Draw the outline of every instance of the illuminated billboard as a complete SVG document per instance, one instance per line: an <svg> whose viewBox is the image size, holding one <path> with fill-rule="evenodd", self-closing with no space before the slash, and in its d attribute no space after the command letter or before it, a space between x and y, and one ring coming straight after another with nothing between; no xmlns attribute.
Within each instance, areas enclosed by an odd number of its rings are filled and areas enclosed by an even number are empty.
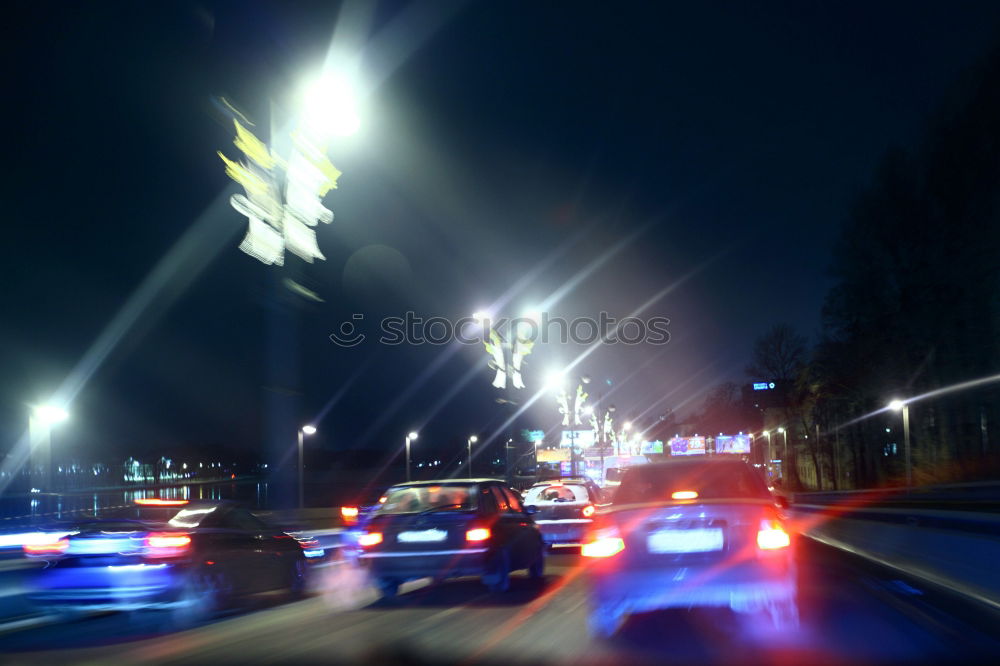
<svg viewBox="0 0 1000 666"><path fill-rule="evenodd" d="M715 438L715 452L718 454L749 454L751 450L751 444L749 435L740 434L738 435L720 435Z"/></svg>
<svg viewBox="0 0 1000 666"><path fill-rule="evenodd" d="M706 437L695 436L685 438L677 437L670 439L670 451L671 455L701 455L706 453Z"/></svg>
<svg viewBox="0 0 1000 666"><path fill-rule="evenodd" d="M641 451L642 455L653 454L662 454L664 451L663 442L659 439L654 441L646 441L642 442Z"/></svg>
<svg viewBox="0 0 1000 666"><path fill-rule="evenodd" d="M568 449L539 449L537 452L537 461L540 463L553 463L566 461L570 461L570 450Z"/></svg>

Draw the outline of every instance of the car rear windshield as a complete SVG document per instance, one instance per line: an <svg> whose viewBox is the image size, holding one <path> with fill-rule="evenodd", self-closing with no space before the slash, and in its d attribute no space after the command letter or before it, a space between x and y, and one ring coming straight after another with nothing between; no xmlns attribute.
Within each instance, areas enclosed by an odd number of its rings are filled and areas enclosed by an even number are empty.
<svg viewBox="0 0 1000 666"><path fill-rule="evenodd" d="M614 504L673 501L672 494L681 491L695 491L699 499L737 499L741 498L770 499L770 494L763 480L747 466L738 464L677 463L645 466L630 469L624 474L621 484L614 497Z"/></svg>
<svg viewBox="0 0 1000 666"><path fill-rule="evenodd" d="M427 511L467 511L477 509L477 486L465 484L442 484L438 485L405 486L390 489L386 496L386 500L377 511L381 515L392 514L417 513Z"/></svg>
<svg viewBox="0 0 1000 666"><path fill-rule="evenodd" d="M588 490L583 485L573 484L551 484L547 485L536 486L530 489L525 497L524 504L528 505L535 504L555 504L571 502L589 502Z"/></svg>

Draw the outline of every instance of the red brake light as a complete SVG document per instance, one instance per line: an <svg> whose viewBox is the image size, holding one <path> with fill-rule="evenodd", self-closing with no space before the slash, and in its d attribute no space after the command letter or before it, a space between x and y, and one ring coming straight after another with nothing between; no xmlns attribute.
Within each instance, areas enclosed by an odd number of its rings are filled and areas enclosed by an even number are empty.
<svg viewBox="0 0 1000 666"><path fill-rule="evenodd" d="M671 497L675 500L692 500L698 498L698 493L695 491L677 491L672 493Z"/></svg>
<svg viewBox="0 0 1000 666"><path fill-rule="evenodd" d="M134 503L141 506L157 506L168 507L183 506L189 503L189 500L181 499L140 498L139 498L134 500Z"/></svg>
<svg viewBox="0 0 1000 666"><path fill-rule="evenodd" d="M774 520L763 520L757 535L757 546L762 550L775 550L785 548L790 546L790 537L787 532L783 529L778 521Z"/></svg>
<svg viewBox="0 0 1000 666"><path fill-rule="evenodd" d="M593 516L595 512L595 507L589 504L582 508L582 514L585 518L589 518Z"/></svg>
<svg viewBox="0 0 1000 666"><path fill-rule="evenodd" d="M359 508L357 507L345 506L341 508L341 515L345 523L351 525L356 524L359 514Z"/></svg>
<svg viewBox="0 0 1000 666"><path fill-rule="evenodd" d="M150 533L145 540L145 556L151 558L162 558L177 557L185 555L189 549L191 544L191 536L185 533Z"/></svg>
<svg viewBox="0 0 1000 666"><path fill-rule="evenodd" d="M484 541L490 539L491 533L488 528L475 528L466 532L466 540L472 542Z"/></svg>
<svg viewBox="0 0 1000 666"><path fill-rule="evenodd" d="M376 532L368 532L359 536L359 544L363 547L370 547L378 544L383 541L383 534Z"/></svg>
<svg viewBox="0 0 1000 666"><path fill-rule="evenodd" d="M616 528L610 528L596 531L587 543L583 544L581 551L581 555L585 557L598 558L604 558L611 557L621 552L625 549L625 544Z"/></svg>
<svg viewBox="0 0 1000 666"><path fill-rule="evenodd" d="M69 545L68 539L64 537L52 540L39 540L32 542L25 542L22 546L24 553L29 556L52 555L58 555L63 553L68 549Z"/></svg>

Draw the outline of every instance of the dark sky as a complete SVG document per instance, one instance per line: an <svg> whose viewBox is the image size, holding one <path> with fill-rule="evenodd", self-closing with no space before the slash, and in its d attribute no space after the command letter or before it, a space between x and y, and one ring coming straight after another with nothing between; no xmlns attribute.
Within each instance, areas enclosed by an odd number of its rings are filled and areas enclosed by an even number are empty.
<svg viewBox="0 0 1000 666"><path fill-rule="evenodd" d="M56 436L60 446L83 454L260 450L267 368L276 268L264 266L235 249L247 221L217 198L229 186L216 150L235 156L230 127L216 100L224 96L254 120L263 135L289 117L295 87L322 63L337 24L364 49L363 131L330 150L344 177L326 201L337 219L317 232L326 261L307 266L294 259L287 269L326 302L296 305L282 364L298 361L301 422L323 415L316 444L327 447L396 448L407 429L421 428L423 445L448 446L498 426L501 416L482 347L384 346L370 340L352 349L337 348L326 337L354 313L364 314L364 333L385 315L462 317L516 289L500 314L516 315L543 302L551 316L626 316L660 291L689 276L641 315L670 317L670 344L600 347L576 369L615 383L613 400L624 414L692 409L709 386L727 378L741 381L753 339L774 323L789 322L815 339L836 228L888 145L913 145L961 74L994 44L1000 12L998 3L584 3L540 2L378 4L374 12L340 12L336 3L18 3L3 25L5 174L3 182L5 273L0 331L0 447L11 444L26 427L27 404L53 394L82 358L98 360L71 407L73 417ZM106 355L88 356L94 342L178 239L191 229L209 229L191 251L210 262L200 273L183 263ZM546 370L572 362L584 348L549 342L530 355L525 379L537 390ZM548 396L525 416L524 425L551 426L557 415Z"/></svg>

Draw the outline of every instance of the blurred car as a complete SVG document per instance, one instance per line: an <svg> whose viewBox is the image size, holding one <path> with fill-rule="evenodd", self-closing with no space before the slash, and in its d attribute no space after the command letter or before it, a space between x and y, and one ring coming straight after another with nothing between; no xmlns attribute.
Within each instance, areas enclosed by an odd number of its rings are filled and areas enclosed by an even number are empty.
<svg viewBox="0 0 1000 666"><path fill-rule="evenodd" d="M604 488L613 493L620 485L622 476L625 471L621 468L614 467L616 468L608 468L605 473Z"/></svg>
<svg viewBox="0 0 1000 666"><path fill-rule="evenodd" d="M588 476L571 476L560 479L565 483L575 483L584 485L587 489L591 501L596 505L607 503L604 499L606 492L596 481Z"/></svg>
<svg viewBox="0 0 1000 666"><path fill-rule="evenodd" d="M590 600L590 627L593 634L606 637L615 633L627 614L674 607L723 606L740 613L766 612L774 626L785 630L797 626L796 573L791 536L783 524L775 500L760 476L744 462L703 459L651 464L627 470L612 504L598 512L581 554L586 558Z"/></svg>
<svg viewBox="0 0 1000 666"><path fill-rule="evenodd" d="M352 562L356 563L361 551L359 540L360 536L365 533L368 523L373 515L386 500L388 494L394 487L383 490L366 491L366 497L357 503L340 507L340 515L344 530L342 534L342 555Z"/></svg>
<svg viewBox="0 0 1000 666"><path fill-rule="evenodd" d="M541 579L544 575L545 546L541 534L517 494L502 482L492 479L425 481L398 485L388 490L384 501L372 515L363 534L359 537L360 557L385 597L394 597L402 582L429 576L437 581L458 576L479 576L492 592L508 590L510 572L527 568L530 578Z"/></svg>
<svg viewBox="0 0 1000 666"><path fill-rule="evenodd" d="M525 494L524 505L535 509L533 516L548 546L571 546L580 544L590 525L600 499L598 489L591 489L584 482L566 479L541 482L534 485Z"/></svg>
<svg viewBox="0 0 1000 666"><path fill-rule="evenodd" d="M37 605L52 611L104 611L165 610L169 619L179 625L196 623L250 595L278 591L293 595L304 594L306 582L306 553L313 544L267 526L245 508L228 501L141 499L133 506L110 518L85 520L63 526L64 532L47 541L39 540L24 545L25 556L48 561L31 582L28 597Z"/></svg>

